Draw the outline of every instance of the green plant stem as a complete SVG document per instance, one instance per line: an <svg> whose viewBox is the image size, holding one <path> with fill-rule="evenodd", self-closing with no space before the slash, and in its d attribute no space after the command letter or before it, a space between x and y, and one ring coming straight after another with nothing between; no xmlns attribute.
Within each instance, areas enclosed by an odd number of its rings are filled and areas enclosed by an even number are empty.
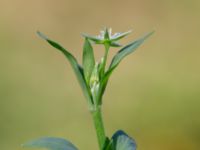
<svg viewBox="0 0 200 150"><path fill-rule="evenodd" d="M100 150L104 149L103 148L106 137L103 123L101 111L101 107L100 106L93 111L92 112L93 121L95 126L97 136L98 140L98 142Z"/></svg>

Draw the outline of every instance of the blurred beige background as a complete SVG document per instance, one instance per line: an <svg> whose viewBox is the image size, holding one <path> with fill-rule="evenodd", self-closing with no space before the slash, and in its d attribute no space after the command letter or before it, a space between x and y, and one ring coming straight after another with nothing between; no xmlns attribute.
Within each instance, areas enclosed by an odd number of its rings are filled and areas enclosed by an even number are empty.
<svg viewBox="0 0 200 150"><path fill-rule="evenodd" d="M124 44L154 29L156 33L149 39L132 55L126 58L114 72L104 97L104 117L107 134L111 136L117 129L123 129L136 139L138 146L138 150L198 150L200 146L200 58L200 18L200 0L125 0L121 1L111 0L31 0L0 0L0 150L22 150L20 144L28 140L43 136L54 136L65 137L78 146L80 150L97 150L96 136L90 116L87 110L86 102L72 70L67 60L58 52L36 36L35 31L39 30L60 43L69 50L81 61L83 39L79 34L84 32L96 35L105 26L113 28L114 32L126 31L133 28L133 34L120 42ZM102 56L102 47L95 46L97 60ZM118 50L111 49L109 61Z"/></svg>

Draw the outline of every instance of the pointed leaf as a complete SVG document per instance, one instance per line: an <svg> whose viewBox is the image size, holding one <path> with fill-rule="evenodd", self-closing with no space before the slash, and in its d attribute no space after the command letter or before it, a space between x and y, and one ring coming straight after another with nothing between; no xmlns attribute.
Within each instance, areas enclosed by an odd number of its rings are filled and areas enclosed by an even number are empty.
<svg viewBox="0 0 200 150"><path fill-rule="evenodd" d="M139 39L124 47L116 54L112 60L112 61L109 68L112 68L118 65L123 58L128 55L135 51L145 40L146 39L154 33L155 32L151 32L149 33L143 37Z"/></svg>
<svg viewBox="0 0 200 150"><path fill-rule="evenodd" d="M121 47L122 45L116 42L111 42L110 45L112 47Z"/></svg>
<svg viewBox="0 0 200 150"><path fill-rule="evenodd" d="M97 44L103 43L102 42L102 41L99 37L90 35L83 33L82 32L82 36L89 39L90 40L96 43Z"/></svg>
<svg viewBox="0 0 200 150"><path fill-rule="evenodd" d="M110 29L106 28L105 27L104 35L104 39L110 39L111 31L111 27Z"/></svg>
<svg viewBox="0 0 200 150"><path fill-rule="evenodd" d="M112 138L113 142L113 150L136 150L136 145L135 141L124 132L120 130L118 131L114 134Z"/></svg>
<svg viewBox="0 0 200 150"><path fill-rule="evenodd" d="M112 71L116 68L114 67L110 69L103 75L103 76L100 82L99 93L98 94L98 98L96 98L100 101L97 103L102 104L102 100L101 102L102 98L102 97L106 88L109 78L112 73Z"/></svg>
<svg viewBox="0 0 200 150"><path fill-rule="evenodd" d="M83 59L82 57L83 65L83 69L85 78L87 82L88 84L89 82L93 69L95 65L95 60L94 56L93 49L88 39L86 38L85 37L85 42L83 50Z"/></svg>
<svg viewBox="0 0 200 150"><path fill-rule="evenodd" d="M49 150L78 150L72 143L66 140L61 138L49 137L42 137L44 138L40 138L26 143L22 145L23 147L36 148L45 148Z"/></svg>
<svg viewBox="0 0 200 150"><path fill-rule="evenodd" d="M132 30L129 30L129 31L121 33L116 33L112 36L111 40L114 41L120 40L121 39L126 36L132 32Z"/></svg>
<svg viewBox="0 0 200 150"><path fill-rule="evenodd" d="M142 38L141 38L126 46L119 51L114 57L111 63L109 68L105 74L103 76L100 82L101 82L99 89L100 93L99 91L98 99L101 100L106 87L110 76L115 68L116 68L122 59L126 56L131 53L143 43L145 39L146 39L151 35L154 33L152 32L148 34ZM99 101L99 105L100 104L103 102Z"/></svg>
<svg viewBox="0 0 200 150"><path fill-rule="evenodd" d="M88 101L91 101L91 96L84 78L83 71L82 67L79 65L75 57L60 45L57 43L51 40L43 34L41 32L37 32L40 37L45 40L52 46L62 52L66 57L70 63L73 69L80 84L82 88L83 92L86 97Z"/></svg>

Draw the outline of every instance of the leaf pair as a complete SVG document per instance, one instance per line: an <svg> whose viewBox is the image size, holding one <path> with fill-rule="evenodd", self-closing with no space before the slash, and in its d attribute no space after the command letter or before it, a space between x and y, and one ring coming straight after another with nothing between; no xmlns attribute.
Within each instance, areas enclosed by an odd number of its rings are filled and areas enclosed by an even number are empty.
<svg viewBox="0 0 200 150"><path fill-rule="evenodd" d="M101 40L106 40L106 38L112 42L113 42L120 39L124 37L130 33L130 31L122 33L117 33L113 35L111 35L111 30L108 31L107 29L102 33L102 37L97 37L85 35L85 41L83 49L83 56L82 60L83 68L79 65L75 57L69 52L60 45L46 37L45 35L38 31L38 35L45 40L51 45L55 48L61 51L66 57L69 61L77 77L82 88L84 94L89 103L90 107L92 107L94 103L96 103L100 105L102 103L101 101L110 76L115 68L119 65L123 58L135 51L149 36L153 34L153 32L148 33L148 34L141 38L140 38L124 47L120 50L118 52L113 58L109 67L106 73L99 75L101 77L99 82L99 87L96 95L97 95L95 99L99 100L98 101L98 102L94 102L94 97L91 95L95 95L91 93L90 80L92 74L95 68L95 59L93 50L92 46L89 41L90 40L94 41L98 39Z"/></svg>
<svg viewBox="0 0 200 150"><path fill-rule="evenodd" d="M44 137L26 143L22 145L23 147L38 148L45 148L49 150L78 150L72 143L66 140L61 138L51 137ZM108 141L103 150L136 150L136 145L135 141L124 132L120 130L113 135L112 139Z"/></svg>
<svg viewBox="0 0 200 150"><path fill-rule="evenodd" d="M101 35L104 37L97 37L85 35L85 41L83 49L83 56L82 60L83 68L79 65L75 57L69 52L60 45L46 37L45 35L39 32L38 33L39 36L45 40L51 45L55 48L61 51L66 57L69 61L77 77L82 88L84 94L89 103L89 104L91 108L94 103L102 104L101 100L103 95L109 78L115 68L117 67L124 57L130 54L136 50L149 36L153 34L153 32L148 33L148 34L141 38L140 38L124 47L120 50L118 52L113 58L107 72L102 75L101 76L99 87L96 98L99 102L94 102L91 92L90 81L91 76L95 68L95 59L93 50L92 46L89 41L90 40L94 41L98 39L101 40L106 40L106 37L107 38L113 42L120 39L124 37L130 33L130 31L122 33L117 33L113 35L111 35L111 30L107 30Z"/></svg>

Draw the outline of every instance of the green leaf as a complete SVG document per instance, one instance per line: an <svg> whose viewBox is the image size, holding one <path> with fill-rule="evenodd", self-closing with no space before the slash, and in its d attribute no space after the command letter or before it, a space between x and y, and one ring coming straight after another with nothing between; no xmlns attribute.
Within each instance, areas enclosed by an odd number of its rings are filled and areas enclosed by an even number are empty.
<svg viewBox="0 0 200 150"><path fill-rule="evenodd" d="M82 36L89 39L90 40L96 43L97 44L98 44L102 43L102 39L100 39L100 38L96 36L92 36L84 33L82 33Z"/></svg>
<svg viewBox="0 0 200 150"><path fill-rule="evenodd" d="M105 74L103 76L100 82L101 82L100 85L98 99L100 100L99 103L100 104L102 103L101 100L106 87L110 76L115 68L116 68L122 59L126 56L131 53L139 47L144 41L146 39L151 35L154 33L152 32L139 39L128 45L124 47L116 54L112 60L112 61L109 68ZM129 33L128 31L127 34Z"/></svg>
<svg viewBox="0 0 200 150"><path fill-rule="evenodd" d="M44 138L40 138L26 143L22 145L23 147L34 148L45 148L49 150L78 150L72 143L66 140L61 138L51 137L42 137Z"/></svg>
<svg viewBox="0 0 200 150"><path fill-rule="evenodd" d="M104 39L110 40L111 31L111 27L110 29L106 28L105 27L104 35Z"/></svg>
<svg viewBox="0 0 200 150"><path fill-rule="evenodd" d="M82 67L79 65L75 57L60 45L57 43L51 40L43 34L41 32L37 32L40 37L45 40L52 46L62 52L66 57L70 63L73 69L80 84L82 88L83 92L86 97L89 102L90 100L90 103L92 103L91 96L90 91L89 93L88 87L84 78L83 71Z"/></svg>
<svg viewBox="0 0 200 150"><path fill-rule="evenodd" d="M113 144L113 150L136 150L136 144L134 140L135 139L133 139L126 134L126 133L121 130L118 131L114 134L112 138Z"/></svg>
<svg viewBox="0 0 200 150"><path fill-rule="evenodd" d="M116 42L111 42L110 45L112 47L121 47L122 45Z"/></svg>
<svg viewBox="0 0 200 150"><path fill-rule="evenodd" d="M82 57L83 65L83 69L85 78L87 82L88 84L90 79L90 78L93 71L93 69L95 65L95 60L94 56L93 49L88 39L86 37L85 40L83 51L83 59Z"/></svg>
<svg viewBox="0 0 200 150"><path fill-rule="evenodd" d="M124 57L130 54L136 50L146 39L154 33L155 32L151 32L149 33L143 37L131 43L124 47L119 51L118 52L114 57L112 60L112 61L109 68L112 68L118 65Z"/></svg>
<svg viewBox="0 0 200 150"><path fill-rule="evenodd" d="M98 104L102 104L102 100L101 102L102 98L102 97L106 88L109 78L112 73L112 71L116 68L114 67L110 69L109 69L103 76L100 82L100 84L98 96L98 101L99 99Z"/></svg>
<svg viewBox="0 0 200 150"><path fill-rule="evenodd" d="M116 33L112 36L111 40L114 41L120 40L121 39L126 36L132 32L130 29L129 31L121 33Z"/></svg>

